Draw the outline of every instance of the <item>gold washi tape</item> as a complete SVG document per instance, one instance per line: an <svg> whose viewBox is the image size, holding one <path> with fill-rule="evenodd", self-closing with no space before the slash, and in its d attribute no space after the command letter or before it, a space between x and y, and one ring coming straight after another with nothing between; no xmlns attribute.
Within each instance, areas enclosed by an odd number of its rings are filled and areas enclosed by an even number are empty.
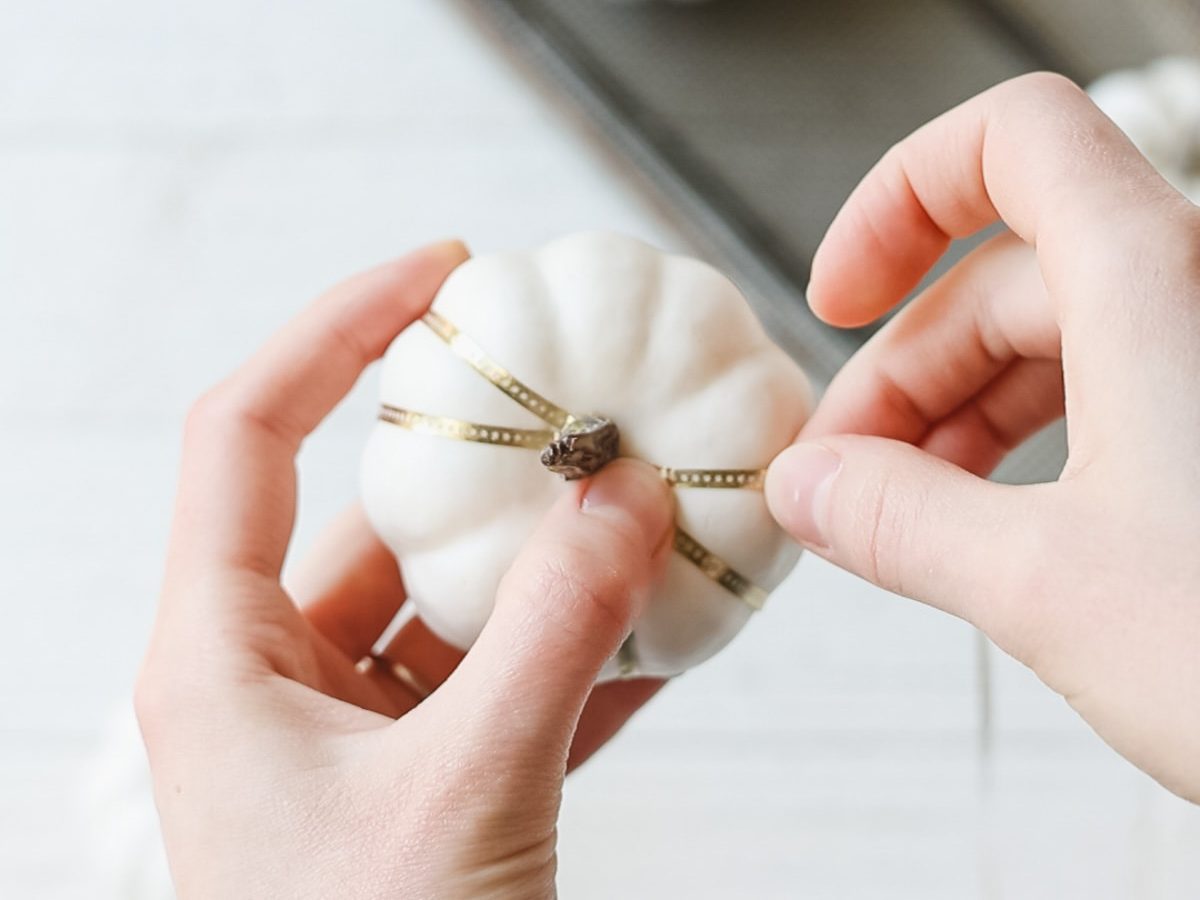
<svg viewBox="0 0 1200 900"><path fill-rule="evenodd" d="M730 566L723 560L714 554L688 533L677 527L675 532L674 549L691 562L706 576L739 598L754 610L762 610L768 593L757 586Z"/></svg>
<svg viewBox="0 0 1200 900"><path fill-rule="evenodd" d="M575 417L526 385L489 357L477 343L438 313L430 310L423 316L423 322L458 355L489 381L520 405L557 429L561 429Z"/></svg>
<svg viewBox="0 0 1200 900"><path fill-rule="evenodd" d="M545 429L524 429L486 425L445 417L428 415L384 404L380 411L378 419L414 432L459 440L537 450L541 450L555 438L556 432Z"/></svg>
<svg viewBox="0 0 1200 900"><path fill-rule="evenodd" d="M578 418L530 388L493 360L473 340L440 314L430 310L421 319L450 349L514 401L554 427L555 431L501 427L420 413L384 404L378 416L381 420L408 430L453 439L528 449L541 450L558 437L561 429ZM676 527L673 548L703 574L755 610L763 608L767 593L683 530ZM670 484L678 487L762 490L764 470L679 469L659 466L660 475ZM622 676L632 675L637 669L636 651L631 634L617 654Z"/></svg>
<svg viewBox="0 0 1200 900"><path fill-rule="evenodd" d="M674 486L700 488L761 490L765 479L765 470L757 469L751 470L679 469L667 467L659 467L660 475L670 484Z"/></svg>

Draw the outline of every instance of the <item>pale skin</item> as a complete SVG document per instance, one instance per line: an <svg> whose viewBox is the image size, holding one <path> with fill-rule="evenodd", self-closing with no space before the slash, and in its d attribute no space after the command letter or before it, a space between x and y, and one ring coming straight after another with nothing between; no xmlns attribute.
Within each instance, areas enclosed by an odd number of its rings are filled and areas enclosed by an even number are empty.
<svg viewBox="0 0 1200 900"><path fill-rule="evenodd" d="M424 703L384 672L363 676L353 668L406 598L395 563L355 507L333 524L284 590L279 577L294 519L296 483L293 459L300 443L399 331L426 310L443 278L467 255L460 243L435 245L350 280L329 292L194 407L186 428L180 484L160 611L137 688L136 705L150 759L171 871L181 897L536 897L553 893L557 812L565 772L605 741L660 685L639 680L591 689L599 670L618 648L669 556L672 516L667 487L649 465L620 460L567 494L548 515L500 586L493 616L465 659L425 632L405 649L427 677L445 683Z"/></svg>
<svg viewBox="0 0 1200 900"><path fill-rule="evenodd" d="M1167 186L1075 86L1054 76L1028 76L990 90L930 124L890 151L848 200L814 259L810 304L832 325L862 325L895 306L954 239L1001 220L1012 230L974 253L891 321L842 371L799 438L770 468L766 498L781 524L813 551L884 587L973 622L1056 690L1118 751L1181 796L1200 801L1200 403L1200 212ZM336 522L283 586L279 578L295 515L295 454L301 442L401 329L419 317L466 249L452 241L427 248L335 287L195 405L186 432L179 492L160 611L136 694L174 879L181 897L553 896L557 815L565 773L606 741L660 686L638 681L591 688L597 673L619 645L670 555L670 495L650 467L621 460L580 485L551 510L504 580L490 622L465 658L423 633L407 649L440 687L424 703L385 674L360 675L353 666L405 600L399 570L354 507ZM1061 479L1049 485L1005 488L982 479L1020 439L1066 412L1071 456Z"/></svg>

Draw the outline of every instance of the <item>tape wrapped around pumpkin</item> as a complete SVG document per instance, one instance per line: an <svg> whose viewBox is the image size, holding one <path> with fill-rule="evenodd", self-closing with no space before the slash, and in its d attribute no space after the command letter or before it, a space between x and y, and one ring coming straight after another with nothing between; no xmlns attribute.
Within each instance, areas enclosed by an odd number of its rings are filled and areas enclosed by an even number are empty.
<svg viewBox="0 0 1200 900"><path fill-rule="evenodd" d="M591 233L565 237L537 250L475 257L451 274L434 301L431 314L396 338L384 357L381 381L382 413L364 454L361 489L368 518L401 565L408 594L424 624L445 641L464 650L474 642L490 613L499 581L538 522L566 486L565 477L584 475L610 441L620 454L657 464L675 487L677 537L665 578L634 627L633 637L600 676L673 676L709 658L729 642L794 565L800 553L769 516L761 490L760 470L795 437L810 409L809 383L794 362L770 341L734 284L698 260L667 255L637 240L613 234Z"/></svg>

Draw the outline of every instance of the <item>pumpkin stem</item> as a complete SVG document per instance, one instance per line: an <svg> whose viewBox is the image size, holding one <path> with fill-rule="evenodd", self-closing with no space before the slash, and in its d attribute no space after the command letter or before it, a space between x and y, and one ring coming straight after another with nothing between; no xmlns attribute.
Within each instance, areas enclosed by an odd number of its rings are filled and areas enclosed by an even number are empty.
<svg viewBox="0 0 1200 900"><path fill-rule="evenodd" d="M541 453L540 460L545 467L552 472L563 475L566 480L576 480L594 474L619 455L619 430L614 422L606 418L595 416L584 416L579 418L572 418L557 434L555 438Z"/></svg>

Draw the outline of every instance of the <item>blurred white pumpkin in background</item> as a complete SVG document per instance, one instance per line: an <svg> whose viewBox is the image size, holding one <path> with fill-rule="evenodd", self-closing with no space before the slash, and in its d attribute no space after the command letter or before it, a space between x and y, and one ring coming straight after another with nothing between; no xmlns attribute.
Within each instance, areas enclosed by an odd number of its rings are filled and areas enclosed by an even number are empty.
<svg viewBox="0 0 1200 900"><path fill-rule="evenodd" d="M1138 148L1164 177L1195 203L1200 203L1200 60L1188 57L1169 57L1158 60L1143 68L1116 71L1097 80L1089 87L1089 93L1100 108L1122 128Z"/></svg>
<svg viewBox="0 0 1200 900"><path fill-rule="evenodd" d="M604 232L564 237L537 251L500 253L471 259L450 275L432 308L482 347L489 357L546 398L574 414L607 416L620 428L621 454L680 469L755 469L763 467L796 436L810 409L810 387L798 366L770 341L737 288L723 275L700 261L666 254L635 239ZM363 503L373 526L401 563L406 588L423 622L447 642L465 650L477 638L491 610L497 585L523 543L566 484L541 465L537 451L457 440L379 422L368 442L362 468ZM634 659L623 674L673 676L709 658L733 638L753 612L750 606L676 552L665 578L634 628ZM417 323L394 340L383 361L380 397L386 406L493 426L544 430L546 424L478 373L429 328ZM778 585L795 564L800 551L772 521L760 490L676 487L677 524L733 568L766 591ZM614 660L601 678L619 674Z"/></svg>

